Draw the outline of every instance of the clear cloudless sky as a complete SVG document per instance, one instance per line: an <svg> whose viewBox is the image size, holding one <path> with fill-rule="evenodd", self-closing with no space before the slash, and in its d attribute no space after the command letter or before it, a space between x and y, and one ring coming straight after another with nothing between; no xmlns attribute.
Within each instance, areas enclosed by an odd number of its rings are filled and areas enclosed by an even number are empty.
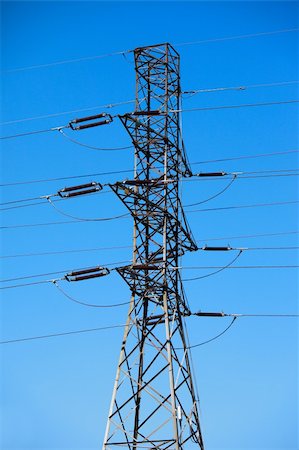
<svg viewBox="0 0 299 450"><path fill-rule="evenodd" d="M109 53L168 41L181 53L182 90L259 84L298 80L298 33L293 32L183 46L179 43L294 28L298 27L298 3L289 2L19 2L2 2L2 123L134 99L135 76L132 55L121 55L19 71L13 69ZM95 450L101 448L123 330L118 329L2 345L1 374L1 450ZM201 421L207 450L298 450L298 425L297 318L239 318L230 330L218 340L193 350L194 373L199 388ZM126 248L48 255L2 258L1 280L99 265L114 264L131 259L132 221L126 218L107 222L83 222L33 227L2 229L2 256L120 246ZM298 149L297 128L298 107L294 103L271 106L183 113L183 135L191 163L209 160ZM115 152L91 150L71 143L56 131L1 141L2 184L130 169L134 166L132 149ZM297 314L296 269L229 269L205 279L186 283L186 292L192 310L261 314ZM125 323L127 306L110 309L89 308L70 302L51 283L1 291L1 340L14 339ZM299 245L295 234L252 238L239 236L296 231L296 204L186 213L198 245L230 245L234 247L281 247ZM293 201L297 199L297 176L238 179L221 196L189 210L264 203ZM183 99L184 109L200 107L295 100L298 96L297 84L204 93ZM100 304L110 304L128 301L131 294L124 282L114 272L108 277L63 286L77 300ZM279 156L193 165L193 171L254 171L296 169L299 163L295 152ZM64 212L79 217L109 217L126 213L125 208L111 192L59 203ZM2 211L1 226L69 221L46 204ZM86 144L103 147L128 146L131 140L116 118L111 125L70 135ZM83 181L79 179L3 186L1 202L55 193L58 189ZM235 265L297 265L296 250L257 250L245 252ZM230 323L228 318L187 318L190 343L197 344L218 334ZM41 119L2 124L1 136L63 125L77 116L90 114L82 112ZM222 190L228 180L183 182L183 204L202 201ZM224 254L199 252L183 257L183 266L225 266L234 256L233 252ZM89 176L86 181L114 182L131 175L123 174ZM133 103L112 109L99 108L92 111L122 113L133 110ZM183 278L208 274L211 270L184 269ZM1 282L1 286L15 284L21 281Z"/></svg>

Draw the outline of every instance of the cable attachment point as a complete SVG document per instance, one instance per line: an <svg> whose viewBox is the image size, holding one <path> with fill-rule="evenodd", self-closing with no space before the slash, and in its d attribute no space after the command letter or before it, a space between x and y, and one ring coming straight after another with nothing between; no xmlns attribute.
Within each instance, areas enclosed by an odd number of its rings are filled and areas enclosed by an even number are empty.
<svg viewBox="0 0 299 450"><path fill-rule="evenodd" d="M60 197L64 198L68 198L83 195L97 192L103 189L102 185L100 183L96 182L93 182L85 184L68 187L66 187L62 189L57 192Z"/></svg>
<svg viewBox="0 0 299 450"><path fill-rule="evenodd" d="M111 123L113 120L112 115L105 113L89 116L82 118L77 118L69 122L69 125L71 129L76 131L85 129ZM91 123L88 123L83 125L75 126L75 124L86 122L89 122L96 119L100 119L101 118L106 118L103 120Z"/></svg>
<svg viewBox="0 0 299 450"><path fill-rule="evenodd" d="M69 282L86 280L88 279L102 277L107 275L111 272L110 271L109 269L103 267L97 266L97 267L75 271L70 272L66 274L64 278Z"/></svg>

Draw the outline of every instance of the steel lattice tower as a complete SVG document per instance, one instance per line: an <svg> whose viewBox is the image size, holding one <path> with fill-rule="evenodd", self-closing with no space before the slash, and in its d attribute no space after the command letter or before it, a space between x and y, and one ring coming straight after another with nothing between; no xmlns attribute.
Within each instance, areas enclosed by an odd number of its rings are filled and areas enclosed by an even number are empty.
<svg viewBox="0 0 299 450"><path fill-rule="evenodd" d="M169 43L135 49L134 53L136 76L136 97L135 112L119 116L135 146L135 166L134 179L110 185L113 190L129 210L134 220L133 264L117 270L131 288L132 296L120 356L103 446L103 450L118 448L139 449L176 450L204 448L201 432L194 386L191 373L189 352L186 341L183 320L189 311L183 291L179 268L180 258L186 251L197 250L182 209L179 186L181 177L191 173L186 160L180 130L180 74L179 55Z"/></svg>

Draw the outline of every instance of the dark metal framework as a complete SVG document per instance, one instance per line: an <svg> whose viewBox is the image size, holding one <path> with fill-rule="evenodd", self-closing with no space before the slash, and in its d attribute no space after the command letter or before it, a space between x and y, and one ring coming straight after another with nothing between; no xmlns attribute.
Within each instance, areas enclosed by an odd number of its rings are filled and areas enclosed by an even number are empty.
<svg viewBox="0 0 299 450"><path fill-rule="evenodd" d="M190 358L184 327L184 317L190 312L184 295L180 273L180 258L185 252L197 249L183 212L180 197L180 178L191 174L185 155L180 129L180 76L179 55L168 43L148 47L138 48L134 51L136 76L136 103L134 112L119 117L135 145L135 174L133 179L111 185L112 189L129 210L134 220L134 244L132 265L117 269L130 288L132 295L120 356L103 446L103 450L111 450L117 448L140 449L179 450L196 448L204 449L201 432L195 391L191 373Z"/></svg>

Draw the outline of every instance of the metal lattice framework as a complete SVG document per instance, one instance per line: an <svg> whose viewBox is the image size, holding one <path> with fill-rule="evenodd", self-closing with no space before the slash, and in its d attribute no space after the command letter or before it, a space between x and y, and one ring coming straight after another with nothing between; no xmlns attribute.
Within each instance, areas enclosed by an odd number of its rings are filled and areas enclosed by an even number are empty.
<svg viewBox="0 0 299 450"><path fill-rule="evenodd" d="M136 103L134 112L120 117L135 146L135 174L133 179L111 185L112 189L129 210L134 220L134 244L132 265L117 269L130 288L132 295L120 356L103 447L106 450L118 447L132 449L204 449L201 432L197 404L190 366L190 358L184 331L184 317L190 313L183 291L179 268L180 258L185 252L197 249L186 221L181 205L179 185L181 176L190 174L184 151L179 124L180 94L180 77L179 56L169 43L147 47L138 48L134 51L136 76Z"/></svg>

